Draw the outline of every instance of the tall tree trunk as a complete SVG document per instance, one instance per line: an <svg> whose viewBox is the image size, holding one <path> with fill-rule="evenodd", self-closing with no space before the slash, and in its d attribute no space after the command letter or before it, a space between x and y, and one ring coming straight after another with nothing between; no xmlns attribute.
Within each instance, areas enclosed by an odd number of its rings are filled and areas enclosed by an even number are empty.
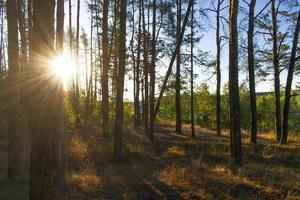
<svg viewBox="0 0 300 200"><path fill-rule="evenodd" d="M135 50L134 48L135 24L135 2L132 1L131 3L132 7L132 16L130 20L131 20L132 25L131 37L130 41L131 57L133 69L133 88L134 106L134 124L136 128L137 114L137 109L136 104L137 106L136 97L136 69L137 71L136 66Z"/></svg>
<svg viewBox="0 0 300 200"><path fill-rule="evenodd" d="M289 67L288 70L288 74L286 83L285 96L285 101L283 113L282 135L281 140L281 144L287 144L288 130L288 123L289 113L291 94L291 90L293 79L294 72L295 68L296 57L297 47L299 39L300 21L300 9L298 12L298 17L295 31L294 36L292 49Z"/></svg>
<svg viewBox="0 0 300 200"><path fill-rule="evenodd" d="M122 146L123 124L123 103L124 81L125 72L126 60L126 28L127 6L127 0L121 0L120 11L120 37L118 41L119 41L119 59L118 76L117 87L116 108L115 124L114 135L114 159L117 163L118 162L122 159Z"/></svg>
<svg viewBox="0 0 300 200"><path fill-rule="evenodd" d="M79 100L80 96L79 92L80 88L79 77L80 70L79 63L79 40L80 34L79 36L80 22L80 0L78 0L77 3L77 18L76 35L76 66L75 83L75 100L74 98L75 106L76 124L77 128L79 125Z"/></svg>
<svg viewBox="0 0 300 200"><path fill-rule="evenodd" d="M0 38L0 74L2 78L2 71L4 67L5 63L4 65L4 40L3 42L4 36L4 0L0 0L0 35L1 33ZM2 89L1 87L0 89ZM2 80L1 81L2 83Z"/></svg>
<svg viewBox="0 0 300 200"><path fill-rule="evenodd" d="M64 0L57 0L57 8L56 17L57 21L56 28L56 53L57 55L61 55L63 53L64 35Z"/></svg>
<svg viewBox="0 0 300 200"><path fill-rule="evenodd" d="M275 97L275 112L276 132L276 138L277 142L279 142L281 137L281 113L280 94L280 73L279 64L278 45L278 41L277 34L278 30L277 23L277 11L275 3L275 0L272 0L271 6L272 16L272 21L273 31L272 35L273 49L273 59L274 77Z"/></svg>
<svg viewBox="0 0 300 200"><path fill-rule="evenodd" d="M21 71L20 76L20 82L24 83L26 79L26 75L28 66L27 44L27 40L26 29L25 20L24 1L22 0L17 0L18 20L19 30L21 45L21 54L19 62L19 67ZM26 102L28 98L26 91L27 84L22 84L21 89L20 87L20 92L22 108L23 112L25 109L25 113L27 113ZM21 138L24 139L23 138L27 133L20 135ZM30 17L31 18L29 11L28 14L28 21ZM31 4L30 0L29 2L28 0L28 4ZM30 24L29 21L28 24Z"/></svg>
<svg viewBox="0 0 300 200"><path fill-rule="evenodd" d="M181 123L181 98L180 94L181 88L181 66L181 59L180 46L179 49L177 53L176 68L176 87L175 85L176 93L176 131L177 133L181 133L181 128L182 130ZM180 0L178 0L176 1L177 5L177 24L176 39L176 43L179 43L180 38L181 26L181 17L182 1Z"/></svg>
<svg viewBox="0 0 300 200"><path fill-rule="evenodd" d="M118 45L119 35L117 29L117 27L119 23L119 17L120 4L120 0L115 0L114 9L114 17L113 21L114 37L111 37L115 40L112 40L112 44L114 51L114 59L113 70L112 87L112 97L115 98L116 98L116 93L118 70Z"/></svg>
<svg viewBox="0 0 300 200"><path fill-rule="evenodd" d="M191 16L191 73L191 93L191 126L192 138L194 138L196 137L195 132L195 127L194 110L194 0L191 1L193 1L192 5Z"/></svg>
<svg viewBox="0 0 300 200"><path fill-rule="evenodd" d="M104 135L108 134L109 124L109 103L108 84L108 80L109 60L109 50L108 46L109 42L108 35L108 18L109 0L104 0L103 3L103 23L102 44L102 48L103 54L102 52L103 62L103 66L102 87L102 113L103 133Z"/></svg>
<svg viewBox="0 0 300 200"><path fill-rule="evenodd" d="M231 150L233 158L234 163L238 165L242 165L242 145L241 141L240 120L240 101L239 96L238 65L238 33L237 29L238 9L239 4L238 0L231 0L230 9L230 16L229 39L229 83L230 105L230 122L231 146Z"/></svg>
<svg viewBox="0 0 300 200"><path fill-rule="evenodd" d="M141 21L142 17L141 15L142 13L141 8L141 4L139 1L139 14L138 29L138 33L137 50L137 58L136 73L135 80L136 84L135 102L135 119L136 119L135 123L135 127L139 126L141 122L140 105L140 67L141 59L140 61L141 47Z"/></svg>
<svg viewBox="0 0 300 200"><path fill-rule="evenodd" d="M64 137L64 123L63 126L59 127L62 129L58 132L58 136L57 138L58 148L56 149L57 153L58 163L56 171L56 178L59 189L63 192L64 191L65 183L65 179L64 166L65 162L64 151L64 142L65 144ZM63 52L64 36L64 0L57 0L57 8L56 17L57 21L56 26L56 55L60 56ZM58 97L62 101L59 103L63 104L64 103L63 97L63 93L62 92L60 97ZM63 107L63 105L59 106ZM60 66L63 67L65 66Z"/></svg>
<svg viewBox="0 0 300 200"><path fill-rule="evenodd" d="M255 72L254 51L254 47L253 43L254 33L254 26L255 16L254 16L256 0L251 0L249 10L249 15L248 30L247 35L248 33L248 60L249 80L250 97L251 117L251 143L257 144L257 117L256 100L255 79Z"/></svg>
<svg viewBox="0 0 300 200"><path fill-rule="evenodd" d="M16 0L11 0L7 2L7 17L8 51L8 63L9 67L8 72L8 94L9 100L14 103L10 105L8 109L9 119L9 130L8 161L8 178L11 179L16 177L20 175L21 165L21 156L20 158L21 150L21 132L22 134L21 120L20 115L21 117L20 94L20 72L18 59L19 57L18 34L17 17L17 5Z"/></svg>
<svg viewBox="0 0 300 200"><path fill-rule="evenodd" d="M154 138L153 134L154 130L154 121L155 103L155 78L156 52L156 8L156 0L153 0L152 5L153 9L152 16L153 17L152 22L152 50L151 54L152 54L151 62L150 81L150 126L149 137L152 141Z"/></svg>
<svg viewBox="0 0 300 200"><path fill-rule="evenodd" d="M92 82L93 62L93 9L90 9L91 14L90 15L90 48L90 70L89 81L86 100L86 110L89 115L91 112L91 102L92 86ZM92 6L94 2L94 0L92 0L91 3Z"/></svg>
<svg viewBox="0 0 300 200"><path fill-rule="evenodd" d="M221 47L220 28L220 13L221 5L223 1L222 0L218 0L217 8L216 13L216 42L217 50L216 69L217 86L216 89L216 131L218 136L222 135L221 134L221 69L220 65L221 55Z"/></svg>
<svg viewBox="0 0 300 200"><path fill-rule="evenodd" d="M22 69L22 73L24 69L24 68L27 63L27 46L26 42L27 42L25 26L25 18L23 4L23 0L18 0L18 15L19 29L21 40L21 59L20 66Z"/></svg>
<svg viewBox="0 0 300 200"><path fill-rule="evenodd" d="M143 42L144 54L143 52L144 60L144 107L143 111L144 117L144 128L146 133L149 134L148 119L149 104L148 99L149 101L148 94L149 94L148 89L148 50L147 40L148 34L146 31L145 14L145 9L144 0L142 0L142 8L143 26Z"/></svg>
<svg viewBox="0 0 300 200"><path fill-rule="evenodd" d="M58 164L58 156L56 152L58 145L57 139L64 123L63 116L63 105L62 101L63 91L63 86L62 82L58 76L54 76L49 65L49 60L53 59L55 53L54 50L54 13L55 2L52 0L35 0L33 3L33 30L32 43L30 51L32 51L30 74L31 87L27 88L30 90L31 98L30 106L31 110L29 119L30 123L31 141L30 172L30 199L34 200L43 199L59 199L59 187L56 180L56 167ZM40 60L41 57L45 59Z"/></svg>

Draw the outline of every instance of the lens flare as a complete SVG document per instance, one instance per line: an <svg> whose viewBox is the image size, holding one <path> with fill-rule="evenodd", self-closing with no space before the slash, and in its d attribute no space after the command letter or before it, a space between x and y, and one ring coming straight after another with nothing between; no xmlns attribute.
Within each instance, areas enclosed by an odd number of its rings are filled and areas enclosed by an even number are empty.
<svg viewBox="0 0 300 200"><path fill-rule="evenodd" d="M58 56L52 60L51 65L54 74L58 76L62 81L64 85L64 87L66 90L68 85L73 75L74 77L75 68L75 64L72 60L70 56L66 54L61 54L63 55Z"/></svg>

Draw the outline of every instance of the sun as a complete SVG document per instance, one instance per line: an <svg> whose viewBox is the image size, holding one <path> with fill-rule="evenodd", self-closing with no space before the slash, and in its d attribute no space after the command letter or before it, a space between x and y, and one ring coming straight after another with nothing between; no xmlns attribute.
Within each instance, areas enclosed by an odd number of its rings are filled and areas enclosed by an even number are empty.
<svg viewBox="0 0 300 200"><path fill-rule="evenodd" d="M69 55L64 53L64 54L58 56L54 58L51 62L51 66L53 70L53 73L59 77L62 81L64 85L64 88L67 89L68 84L75 72L75 64Z"/></svg>

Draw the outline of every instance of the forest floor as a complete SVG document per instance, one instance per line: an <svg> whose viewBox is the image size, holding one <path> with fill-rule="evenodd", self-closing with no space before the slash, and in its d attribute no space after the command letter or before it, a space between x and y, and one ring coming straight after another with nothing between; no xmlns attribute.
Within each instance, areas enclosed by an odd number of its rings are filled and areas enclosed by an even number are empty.
<svg viewBox="0 0 300 200"><path fill-rule="evenodd" d="M102 137L100 126L93 119L86 120L79 131L72 128L68 129L67 137L66 186L66 199L150 199L254 199L300 199L300 136L290 136L289 145L283 146L275 144L273 136L269 134L260 134L258 140L260 144L255 147L249 145L249 137L248 133L243 133L243 166L236 168L231 164L228 133L224 132L221 137L217 137L213 131L196 127L197 139L191 139L188 125L183 127L183 133L179 135L174 133L174 127L170 125L162 125L156 126L155 139L152 143L141 128L135 129L129 125L124 129L124 158L122 164L115 164L112 160L113 143L112 136ZM16 182L6 182L7 155L4 142L0 138L0 199L26 199L28 195L28 174Z"/></svg>

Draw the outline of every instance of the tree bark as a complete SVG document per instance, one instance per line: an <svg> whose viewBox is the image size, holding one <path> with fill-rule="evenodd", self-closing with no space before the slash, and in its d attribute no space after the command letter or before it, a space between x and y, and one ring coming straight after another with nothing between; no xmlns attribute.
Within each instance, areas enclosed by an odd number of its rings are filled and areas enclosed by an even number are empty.
<svg viewBox="0 0 300 200"><path fill-rule="evenodd" d="M231 147L231 153L233 158L233 162L238 165L242 165L242 145L241 141L240 120L240 101L239 96L238 65L238 33L237 29L238 9L239 4L238 0L231 0L230 9L230 16L229 39L229 83L230 105L230 121Z"/></svg>
<svg viewBox="0 0 300 200"><path fill-rule="evenodd" d="M135 119L136 119L135 123L135 127L139 126L141 122L140 105L140 67L141 59L140 61L141 47L141 21L142 17L141 4L139 1L139 14L138 29L138 33L137 50L137 57L136 74L135 78L136 84L135 103Z"/></svg>
<svg viewBox="0 0 300 200"><path fill-rule="evenodd" d="M182 130L181 123L181 97L180 93L181 89L181 59L180 46L177 53L176 66L176 83L175 87L176 93L176 131L179 135L180 134ZM177 5L177 24L176 39L176 43L179 43L180 41L181 23L181 19L182 1L180 0L178 0L176 1Z"/></svg>
<svg viewBox="0 0 300 200"><path fill-rule="evenodd" d="M17 17L17 4L16 0L11 0L7 2L7 23L8 45L8 63L9 67L8 72L8 96L10 101L13 102L8 108L9 122L9 130L8 161L8 178L12 179L20 175L21 167L21 138L22 129L21 125L21 121L20 90L20 72L18 59L19 57L18 34Z"/></svg>
<svg viewBox="0 0 300 200"><path fill-rule="evenodd" d="M279 142L281 137L281 113L280 94L280 72L279 65L278 46L278 41L277 34L278 30L277 23L277 11L275 3L275 0L272 0L271 6L272 18L273 34L272 32L273 52L273 59L274 77L275 97L275 112L276 132L276 138L277 142Z"/></svg>
<svg viewBox="0 0 300 200"><path fill-rule="evenodd" d="M90 48L90 69L89 80L86 101L86 111L89 115L91 112L91 106L92 96L91 98L92 90L92 83L93 77L92 79L93 71L93 9L90 9L91 14L90 15ZM94 2L94 0L92 0L91 3L92 6Z"/></svg>
<svg viewBox="0 0 300 200"><path fill-rule="evenodd" d="M108 80L109 60L109 50L108 46L109 42L108 35L108 16L109 2L108 0L104 0L103 3L103 23L102 44L102 53L103 65L102 86L102 116L103 130L103 134L106 135L108 134L109 126L109 103L108 84Z"/></svg>
<svg viewBox="0 0 300 200"><path fill-rule="evenodd" d="M283 113L282 132L281 140L281 144L287 144L288 132L288 124L289 114L290 104L291 94L291 90L293 79L294 72L295 68L296 59L297 47L299 39L300 21L300 9L298 12L298 17L296 27L294 34L293 44L291 54L290 62L288 70L288 74L286 83L285 96L285 101Z"/></svg>
<svg viewBox="0 0 300 200"><path fill-rule="evenodd" d="M223 1L219 0L218 1L216 13L216 41L217 51L216 70L217 85L216 90L216 131L218 136L222 135L221 134L221 70L220 66L221 54L221 48L220 29L220 13L221 5Z"/></svg>
<svg viewBox="0 0 300 200"><path fill-rule="evenodd" d="M255 72L254 51L254 47L253 43L254 33L254 26L255 16L254 16L256 0L251 0L249 8L249 15L248 30L247 35L248 33L248 49L247 47L248 53L248 60L249 80L250 98L251 118L251 140L250 138L251 143L256 144L257 142L257 117L256 100L255 79Z"/></svg>
<svg viewBox="0 0 300 200"><path fill-rule="evenodd" d="M56 180L56 171L58 163L58 157L57 153L58 144L57 139L64 123L63 114L63 105L62 101L63 91L63 84L59 77L53 74L49 61L52 60L55 54L54 49L54 12L55 2L52 0L35 0L33 3L33 30L32 43L30 51L32 51L30 74L31 87L28 88L31 95L29 125L30 125L31 139L30 174L30 200L47 199L59 199L59 187Z"/></svg>
<svg viewBox="0 0 300 200"><path fill-rule="evenodd" d="M150 81L150 127L149 136L150 140L153 140L154 138L154 120L155 102L155 79L156 51L156 5L156 0L153 0L152 5L153 9L152 16L153 17L152 22L152 49L151 56L152 54L151 62Z"/></svg>
<svg viewBox="0 0 300 200"><path fill-rule="evenodd" d="M195 132L195 125L194 108L194 62L193 58L194 54L194 0L192 0L193 2L192 1L191 19L191 76L191 109L191 126L192 138L194 138L196 137Z"/></svg>
<svg viewBox="0 0 300 200"><path fill-rule="evenodd" d="M117 87L116 108L115 124L114 135L114 161L116 162L120 162L122 158L122 146L123 124L123 103L124 81L125 72L126 60L126 28L127 6L127 0L121 0L120 11L120 27L119 31L120 37L118 41L119 47L119 57L118 76Z"/></svg>
<svg viewBox="0 0 300 200"><path fill-rule="evenodd" d="M61 192L63 192L65 188L65 179L64 166L65 162L64 151L64 146L65 142L64 138L65 124L63 124L61 128L61 130L59 130L57 139L58 147L56 150L58 161L56 172L56 176L57 184ZM56 17L57 21L56 26L56 55L58 56L62 55L64 46L63 47L64 41L64 0L57 0L57 8ZM61 93L61 96L58 96L60 99L62 105L59 106L63 107L64 101L63 93ZM60 66L63 67L65 66Z"/></svg>
<svg viewBox="0 0 300 200"><path fill-rule="evenodd" d="M145 132L149 135L148 114L149 114L149 98L148 93L149 95L148 86L148 64L148 50L147 39L148 35L146 31L145 14L145 9L144 0L142 0L142 8L143 26L143 46L144 50L143 54L144 58L144 107L143 111L144 121L144 126Z"/></svg>
<svg viewBox="0 0 300 200"><path fill-rule="evenodd" d="M27 42L25 27L25 17L23 7L23 0L18 0L18 15L19 29L21 41L21 59L20 66L22 69L23 72L25 67L27 63L27 47L26 40Z"/></svg>
<svg viewBox="0 0 300 200"><path fill-rule="evenodd" d="M80 70L79 63L79 40L80 34L79 36L80 22L80 0L78 0L77 3L77 18L76 35L76 65L75 82L75 97L74 101L75 105L76 125L76 127L78 127L80 122L79 115L80 108L79 107L79 100L80 96L79 92L80 88L79 77Z"/></svg>

